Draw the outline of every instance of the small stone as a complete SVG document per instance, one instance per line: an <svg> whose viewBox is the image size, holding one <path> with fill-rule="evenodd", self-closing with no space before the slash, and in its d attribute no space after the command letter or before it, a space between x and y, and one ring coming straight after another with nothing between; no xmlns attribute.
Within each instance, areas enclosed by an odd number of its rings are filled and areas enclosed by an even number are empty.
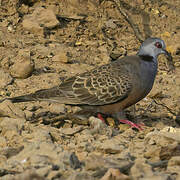
<svg viewBox="0 0 180 180"><path fill-rule="evenodd" d="M47 173L48 175L50 171L50 167L49 166L45 166L47 167L38 168L38 170L36 171L38 175L43 176L47 175Z"/></svg>
<svg viewBox="0 0 180 180"><path fill-rule="evenodd" d="M76 154L79 160L82 161L86 159L88 155L88 152L85 151L83 152L80 151L79 153L77 150ZM74 146L75 148L75 143Z"/></svg>
<svg viewBox="0 0 180 180"><path fill-rule="evenodd" d="M0 136L0 147L2 148L7 146L7 144L6 139L2 136Z"/></svg>
<svg viewBox="0 0 180 180"><path fill-rule="evenodd" d="M176 47L172 46L167 46L166 48L168 52L172 53L170 54L175 54L176 50Z"/></svg>
<svg viewBox="0 0 180 180"><path fill-rule="evenodd" d="M24 170L23 173L18 174L15 176L16 178L15 179L18 179L21 180L19 179L24 180L22 179L27 180L44 180L45 178L44 177L44 173L43 176L39 176L41 175L37 173L37 171L30 169L26 169L28 170ZM7 177L8 180L13 179L14 179L14 176L14 174L12 178L11 175L9 178Z"/></svg>
<svg viewBox="0 0 180 180"><path fill-rule="evenodd" d="M59 53L55 55L52 59L52 61L57 62L63 63L67 63L68 61L67 53L66 52L62 52L60 51Z"/></svg>
<svg viewBox="0 0 180 180"><path fill-rule="evenodd" d="M16 142L19 142L21 137L20 137L19 133L20 134L17 129L13 130L9 130L8 128L3 128L3 132L2 130L3 134L3 136L8 140L8 144L11 143L11 144L15 143L16 145ZM12 127L11 125L10 127Z"/></svg>
<svg viewBox="0 0 180 180"><path fill-rule="evenodd" d="M92 155L87 158L85 162L85 170L90 171L96 171L97 169L104 168L104 165L108 165L106 164L105 163L105 159L102 157L101 156L92 154Z"/></svg>
<svg viewBox="0 0 180 180"><path fill-rule="evenodd" d="M171 36L171 34L170 33L166 31L166 33L165 31L162 35L163 37L167 37L170 38Z"/></svg>
<svg viewBox="0 0 180 180"><path fill-rule="evenodd" d="M90 118L89 116L89 121L91 128L92 128L91 133L96 133L100 131L101 129L102 131L102 129L105 125L105 123L101 120L100 119L93 116L91 116Z"/></svg>
<svg viewBox="0 0 180 180"><path fill-rule="evenodd" d="M0 154L1 154L7 157L8 158L9 158L16 155L23 150L24 146L19 146L21 147L12 147L4 148L0 150Z"/></svg>
<svg viewBox="0 0 180 180"><path fill-rule="evenodd" d="M5 96L6 94L7 93L3 90L1 91L0 92L0 96Z"/></svg>
<svg viewBox="0 0 180 180"><path fill-rule="evenodd" d="M5 70L9 70L9 67L11 64L9 57L5 57L3 58L2 58L0 63L1 67ZM1 37L1 33L0 35Z"/></svg>
<svg viewBox="0 0 180 180"><path fill-rule="evenodd" d="M53 103L48 106L48 110L53 113L60 114L61 113L65 113L65 105L63 104Z"/></svg>
<svg viewBox="0 0 180 180"><path fill-rule="evenodd" d="M111 57L112 61L118 59L121 55L121 53L117 52L112 52L110 55L110 59Z"/></svg>
<svg viewBox="0 0 180 180"><path fill-rule="evenodd" d="M118 125L118 126L121 131L127 131L125 130L130 129L130 125L126 124L122 124Z"/></svg>
<svg viewBox="0 0 180 180"><path fill-rule="evenodd" d="M121 150L124 150L124 146L120 143L119 142L118 138L116 139L117 138L112 138L110 139L104 140L103 143L101 143L97 144L97 149L98 149L108 154L117 154L123 151Z"/></svg>
<svg viewBox="0 0 180 180"><path fill-rule="evenodd" d="M106 20L105 24L107 28L109 28L116 29L117 27L117 25L115 24L113 19L111 19L107 21Z"/></svg>
<svg viewBox="0 0 180 180"><path fill-rule="evenodd" d="M9 25L7 29L8 29L9 32L13 32L13 26L11 25Z"/></svg>
<svg viewBox="0 0 180 180"><path fill-rule="evenodd" d="M175 156L173 157L169 160L167 170L171 172L171 173L175 173L180 174L180 156Z"/></svg>
<svg viewBox="0 0 180 180"><path fill-rule="evenodd" d="M0 104L0 117L5 117L18 118L16 117L21 118L25 118L25 115L23 111L12 103L11 101L7 100L6 100L1 103Z"/></svg>
<svg viewBox="0 0 180 180"><path fill-rule="evenodd" d="M70 136L79 132L83 130L85 128L81 126L76 126L78 127L70 128L65 128L61 129L61 131L60 132L65 135L69 135Z"/></svg>
<svg viewBox="0 0 180 180"><path fill-rule="evenodd" d="M27 5L23 4L18 8L18 11L23 14L27 14L29 9L29 7Z"/></svg>
<svg viewBox="0 0 180 180"><path fill-rule="evenodd" d="M177 144L177 142L175 142L173 143L161 148L160 157L161 160L168 160L173 156L179 156L180 154L180 150L179 152L180 148L180 145Z"/></svg>
<svg viewBox="0 0 180 180"><path fill-rule="evenodd" d="M152 9L153 14L156 15L160 13L158 9Z"/></svg>
<svg viewBox="0 0 180 180"><path fill-rule="evenodd" d="M25 115L26 119L30 119L33 115L33 112L26 110L24 110Z"/></svg>
<svg viewBox="0 0 180 180"><path fill-rule="evenodd" d="M81 164L78 158L74 152L70 155L70 160L69 158L70 162L70 166L74 169L77 169L81 167Z"/></svg>
<svg viewBox="0 0 180 180"><path fill-rule="evenodd" d="M26 18L28 19L25 18L22 23L24 29L29 31L35 34L43 36L44 31L43 28L44 27L41 27L36 21L32 21L35 19L30 19Z"/></svg>
<svg viewBox="0 0 180 180"><path fill-rule="evenodd" d="M175 62L174 66L176 67L180 67L180 62Z"/></svg>
<svg viewBox="0 0 180 180"><path fill-rule="evenodd" d="M49 173L47 179L52 179L50 180L56 179L60 179L62 176L62 174L56 171L49 171Z"/></svg>
<svg viewBox="0 0 180 180"><path fill-rule="evenodd" d="M100 180L113 180L111 179L120 180L131 180L129 179L131 178L126 175L120 172L119 169L116 169L110 168Z"/></svg>
<svg viewBox="0 0 180 180"><path fill-rule="evenodd" d="M20 134L24 126L25 122L25 120L24 119L20 119L19 117L19 119L4 117L6 118L3 118L0 122L1 132L4 136L5 133L6 135L8 131L14 131L10 133L13 134Z"/></svg>
<svg viewBox="0 0 180 180"><path fill-rule="evenodd" d="M0 78L1 76L0 81L0 88L4 88L5 87L11 83L13 79L12 78L9 74L9 73L6 72L1 69L0 72Z"/></svg>
<svg viewBox="0 0 180 180"><path fill-rule="evenodd" d="M67 180L95 180L95 178L91 177L89 174L85 173L80 173L77 172L73 173L73 174L69 176Z"/></svg>
<svg viewBox="0 0 180 180"><path fill-rule="evenodd" d="M14 64L10 67L10 72L13 77L17 78L24 79L30 76L32 73L34 69L34 64L31 59L30 57L30 53L27 49L26 53L24 49L24 53L23 55L21 50L18 55L19 56L16 56L14 60Z"/></svg>
<svg viewBox="0 0 180 180"><path fill-rule="evenodd" d="M160 131L163 132L176 133L178 133L178 129L176 128L170 127L172 126L168 126L164 128ZM180 131L179 132L180 134Z"/></svg>
<svg viewBox="0 0 180 180"><path fill-rule="evenodd" d="M7 157L3 155L0 155L0 165L3 164L5 164L7 161ZM0 170L2 173L1 169Z"/></svg>
<svg viewBox="0 0 180 180"><path fill-rule="evenodd" d="M135 164L133 166L130 171L131 171L132 180L133 179L139 179L143 177L145 178L145 177L147 178L148 176L148 178L153 176L153 174L152 167L144 161L146 161L146 160L142 158L139 158L135 160Z"/></svg>
<svg viewBox="0 0 180 180"><path fill-rule="evenodd" d="M145 9L145 5L140 5L140 9L143 10Z"/></svg>
<svg viewBox="0 0 180 180"><path fill-rule="evenodd" d="M107 117L109 118L106 119L108 123L111 127L114 127L115 125L115 120L112 118Z"/></svg>
<svg viewBox="0 0 180 180"><path fill-rule="evenodd" d="M60 167L57 165L52 165L52 170L54 171L58 171Z"/></svg>
<svg viewBox="0 0 180 180"><path fill-rule="evenodd" d="M165 4L160 7L160 8L162 12L166 11L168 7L167 4Z"/></svg>
<svg viewBox="0 0 180 180"><path fill-rule="evenodd" d="M82 42L81 41L77 41L75 44L75 46L81 46L82 44Z"/></svg>

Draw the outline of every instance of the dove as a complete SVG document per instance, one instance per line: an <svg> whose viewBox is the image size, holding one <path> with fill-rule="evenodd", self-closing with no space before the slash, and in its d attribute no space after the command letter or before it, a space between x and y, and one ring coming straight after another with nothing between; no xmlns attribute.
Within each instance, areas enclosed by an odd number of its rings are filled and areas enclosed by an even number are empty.
<svg viewBox="0 0 180 180"><path fill-rule="evenodd" d="M165 54L168 59L172 61L172 56L167 52L165 42L159 38L147 38L141 45L136 55L128 56L123 57L104 65L95 68L91 70L75 76L69 78L57 86L47 89L42 89L30 94L20 96L16 97L6 98L12 101L13 103L31 101L45 101L56 102L62 104L82 106L80 107L88 110L94 113L111 115L113 117L117 119L121 122L128 124L140 130L140 126L128 120L121 120L120 115L124 110L130 106L135 104L144 98L151 90L153 86L157 72L158 68L158 56L161 54Z"/></svg>

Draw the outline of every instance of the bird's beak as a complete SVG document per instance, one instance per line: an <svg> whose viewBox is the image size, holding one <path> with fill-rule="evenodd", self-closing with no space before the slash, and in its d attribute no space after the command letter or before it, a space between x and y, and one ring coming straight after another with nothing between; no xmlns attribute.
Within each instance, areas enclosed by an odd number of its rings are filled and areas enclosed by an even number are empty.
<svg viewBox="0 0 180 180"><path fill-rule="evenodd" d="M175 68L172 56L171 55L166 49L163 49L163 55L164 53L168 60L169 71L175 72L173 71L175 71Z"/></svg>
<svg viewBox="0 0 180 180"><path fill-rule="evenodd" d="M165 49L163 49L163 54L165 54L168 60L171 61L172 61L172 57L170 53Z"/></svg>

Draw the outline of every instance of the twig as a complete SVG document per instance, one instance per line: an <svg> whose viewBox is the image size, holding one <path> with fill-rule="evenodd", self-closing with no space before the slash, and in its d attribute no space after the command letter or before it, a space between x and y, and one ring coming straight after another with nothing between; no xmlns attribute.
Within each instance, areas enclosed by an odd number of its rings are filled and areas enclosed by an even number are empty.
<svg viewBox="0 0 180 180"><path fill-rule="evenodd" d="M109 1L113 2L116 6L121 15L122 15L129 24L133 30L135 35L140 42L142 43L144 40L144 39L141 35L141 33L137 25L133 23L133 22L126 12L122 9L120 4L122 3L118 0L106 0Z"/></svg>
<svg viewBox="0 0 180 180"><path fill-rule="evenodd" d="M169 160L161 160L163 161L153 162L155 163L149 162L146 163L152 166L152 168L157 168L158 167L163 168L167 167L168 161Z"/></svg>
<svg viewBox="0 0 180 180"><path fill-rule="evenodd" d="M155 104L160 105L164 107L172 114L176 116L176 113L172 111L169 107L162 103L158 102L154 99L153 102L154 100Z"/></svg>

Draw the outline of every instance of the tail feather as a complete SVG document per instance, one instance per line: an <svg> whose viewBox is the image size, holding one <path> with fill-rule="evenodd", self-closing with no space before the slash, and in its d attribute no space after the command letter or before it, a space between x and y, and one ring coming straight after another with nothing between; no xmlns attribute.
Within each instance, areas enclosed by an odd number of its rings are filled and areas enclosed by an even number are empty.
<svg viewBox="0 0 180 180"><path fill-rule="evenodd" d="M28 95L20 96L9 98L5 98L0 100L0 104L1 103L6 100L9 100L13 103L26 102L31 101L35 101L36 99L31 96L31 94Z"/></svg>
<svg viewBox="0 0 180 180"><path fill-rule="evenodd" d="M18 96L17 97L7 98L9 100L13 103L26 102L31 101L35 101L36 99L31 96L31 94L28 95Z"/></svg>
<svg viewBox="0 0 180 180"><path fill-rule="evenodd" d="M55 88L45 89L39 90L34 93L29 94L15 97L9 98L7 98L0 100L0 103L4 101L5 100L9 100L13 103L25 102L32 101L45 101L49 100L50 101L56 98L56 97L60 97L61 94L58 88L57 87L53 87Z"/></svg>

